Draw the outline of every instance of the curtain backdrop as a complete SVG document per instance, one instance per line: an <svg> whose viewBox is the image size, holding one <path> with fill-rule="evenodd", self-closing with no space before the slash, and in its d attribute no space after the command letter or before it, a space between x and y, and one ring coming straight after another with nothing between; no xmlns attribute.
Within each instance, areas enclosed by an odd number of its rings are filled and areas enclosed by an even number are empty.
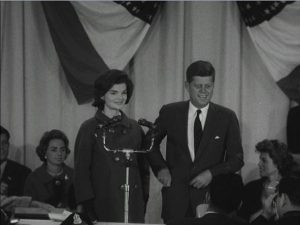
<svg viewBox="0 0 300 225"><path fill-rule="evenodd" d="M211 61L216 70L216 80L213 101L230 108L236 112L240 122L245 158L245 165L242 171L243 178L246 182L258 176L257 168L258 157L254 150L257 142L267 138L277 138L285 142L285 129L289 100L278 87L261 60L252 41L240 19L238 8L235 2L166 2L159 15L153 23L145 39L129 66L129 70L135 85L134 95L126 111L131 117L138 119L142 117L152 121L158 116L158 111L163 104L187 99L188 95L184 88L185 71L187 66L193 61L199 59ZM42 8L39 2L1 2L1 124L11 132L11 144L10 157L34 169L41 163L35 153L35 149L42 134L46 131L54 128L63 130L70 139L70 148L73 149L76 135L81 123L95 113L95 109L88 103L84 105L78 105L65 78L49 33ZM146 221L150 223L159 223L161 205L160 184L151 176L150 198L147 210ZM67 164L73 166L73 153L67 158Z"/></svg>
<svg viewBox="0 0 300 225"><path fill-rule="evenodd" d="M100 1L91 2L47 1L43 1L42 4L51 36L65 74L76 99L79 104L83 104L93 99L93 84L100 74L102 74L110 68L120 69L124 69L137 50L146 34L149 29L152 19L159 8L160 3L151 1L126 2Z"/></svg>
<svg viewBox="0 0 300 225"><path fill-rule="evenodd" d="M265 21L257 26L251 27L247 27L251 38L254 43L257 50L260 56L273 78L277 81L288 75L294 68L300 64L300 28L299 24L300 18L300 2L293 2L293 3L286 5L282 11L277 15L276 15L269 21Z"/></svg>

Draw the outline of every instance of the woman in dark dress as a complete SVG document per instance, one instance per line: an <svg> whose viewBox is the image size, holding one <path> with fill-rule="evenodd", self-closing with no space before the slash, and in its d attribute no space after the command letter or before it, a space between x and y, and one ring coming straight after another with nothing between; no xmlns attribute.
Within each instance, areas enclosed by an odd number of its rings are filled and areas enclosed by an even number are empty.
<svg viewBox="0 0 300 225"><path fill-rule="evenodd" d="M259 164L258 162L260 177L262 178L252 181L245 185L243 196L242 205L240 209L238 214L242 217L248 221L252 221L261 213L262 205L262 199L267 197L271 194L275 192L276 187L282 177L288 175L291 171L294 165L292 156L288 153L286 144L282 143L277 140L263 140L256 145L256 150L259 154Z"/></svg>
<svg viewBox="0 0 300 225"><path fill-rule="evenodd" d="M124 222L124 190L122 187L125 183L125 168L126 161L124 153L115 153L106 151L104 147L102 138L103 130L102 124L105 124L117 115L121 120L115 124L107 133L107 145L112 149L120 149L124 148L133 149L141 149L144 135L143 131L136 121L127 117L121 109L129 102L133 89L133 85L127 74L122 71L116 70L110 70L95 80L95 100L93 104L98 109L94 117L89 119L82 124L77 135L75 146L75 194L77 202L83 206L83 209L88 215L92 221L120 222ZM144 222L145 200L147 185L145 189L145 184L149 178L149 169L147 173L147 164L143 161L139 161L141 154L137 155L133 154L131 160L129 183L130 187L129 208L129 222ZM139 163L143 167L144 171L139 168ZM146 177L141 175L146 173Z"/></svg>
<svg viewBox="0 0 300 225"><path fill-rule="evenodd" d="M36 152L43 164L32 172L27 178L25 183L24 192L24 196L31 196L33 200L47 203L60 208L75 209L75 202L73 182L73 169L68 166L64 163L70 151L68 147L69 141L65 134L59 130L52 130L48 132L45 132L40 141L39 145L36 149Z"/></svg>

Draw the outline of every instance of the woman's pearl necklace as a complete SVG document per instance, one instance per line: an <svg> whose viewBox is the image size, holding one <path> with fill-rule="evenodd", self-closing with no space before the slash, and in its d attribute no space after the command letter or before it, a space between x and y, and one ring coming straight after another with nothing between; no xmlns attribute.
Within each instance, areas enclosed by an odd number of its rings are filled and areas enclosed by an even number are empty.
<svg viewBox="0 0 300 225"><path fill-rule="evenodd" d="M52 176L55 177L61 175L63 172L63 168L62 168L57 172L53 172L48 169L50 168L47 168L47 172Z"/></svg>

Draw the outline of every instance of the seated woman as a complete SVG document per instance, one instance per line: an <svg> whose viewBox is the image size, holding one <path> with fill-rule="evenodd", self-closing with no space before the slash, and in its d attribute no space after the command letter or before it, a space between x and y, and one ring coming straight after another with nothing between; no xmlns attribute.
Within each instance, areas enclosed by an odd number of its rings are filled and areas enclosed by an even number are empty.
<svg viewBox="0 0 300 225"><path fill-rule="evenodd" d="M73 169L64 164L64 162L70 152L68 139L62 131L58 130L53 130L44 133L36 150L36 152L43 164L31 173L26 180L24 190L24 196L31 196L33 200L39 201L50 204L56 207L73 209L75 207L75 203L73 183Z"/></svg>
<svg viewBox="0 0 300 225"><path fill-rule="evenodd" d="M291 171L294 164L292 156L288 153L286 145L276 140L263 140L256 145L256 151L260 154L258 163L259 171L261 178L250 182L246 185L244 190L242 204L238 214L242 217L248 221L252 221L257 216L260 214L262 207L262 200L270 195L270 194L275 193L276 187L282 177L288 175Z"/></svg>

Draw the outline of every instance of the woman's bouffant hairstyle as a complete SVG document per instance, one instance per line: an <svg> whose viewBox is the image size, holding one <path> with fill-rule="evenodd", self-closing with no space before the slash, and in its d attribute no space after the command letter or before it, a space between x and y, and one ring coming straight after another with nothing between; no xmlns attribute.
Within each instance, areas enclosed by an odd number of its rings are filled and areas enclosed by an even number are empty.
<svg viewBox="0 0 300 225"><path fill-rule="evenodd" d="M92 105L99 108L99 109L103 110L105 102L104 101L104 100L100 98L102 97L111 89L113 85L125 83L126 84L127 92L127 98L125 103L126 105L129 101L132 95L133 91L133 84L126 73L122 71L114 69L111 70L109 70L103 74L95 81L94 86L94 101Z"/></svg>
<svg viewBox="0 0 300 225"><path fill-rule="evenodd" d="M36 148L36 152L39 157L41 161L46 162L46 158L45 157L47 149L51 140L56 139L62 140L65 143L66 151L67 156L70 152L69 145L69 141L67 137L63 132L59 130L53 129L53 130L45 132L42 137L40 141L38 146Z"/></svg>
<svg viewBox="0 0 300 225"><path fill-rule="evenodd" d="M289 154L288 149L286 144L282 143L277 140L270 140L266 139L256 144L256 151L260 153L268 153L270 157L273 161L274 163L277 167L280 174L280 175L285 176L289 174L292 170L294 166L294 164L293 157Z"/></svg>

